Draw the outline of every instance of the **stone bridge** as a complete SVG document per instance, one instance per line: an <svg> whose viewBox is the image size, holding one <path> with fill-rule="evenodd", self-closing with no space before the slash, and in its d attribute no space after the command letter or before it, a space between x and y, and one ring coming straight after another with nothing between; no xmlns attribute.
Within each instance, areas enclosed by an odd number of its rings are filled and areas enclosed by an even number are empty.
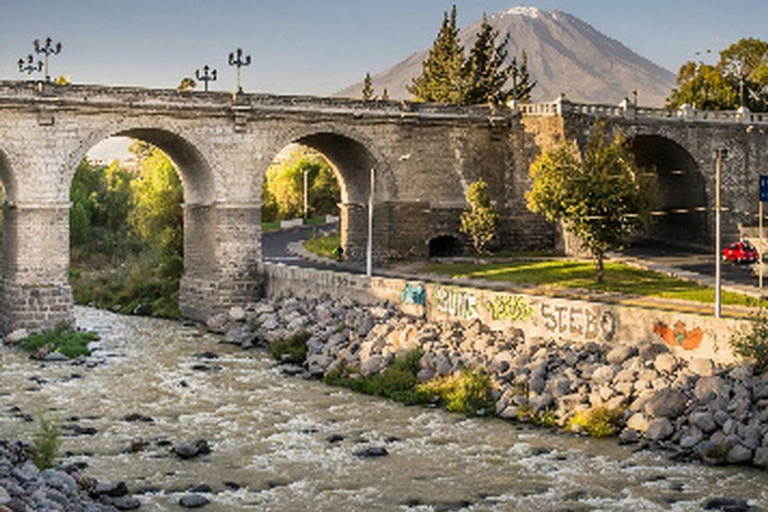
<svg viewBox="0 0 768 512"><path fill-rule="evenodd" d="M596 119L602 119L611 127L621 130L627 137L640 166L657 172L660 198L656 222L648 234L654 238L671 240L677 242L710 243L714 237L715 165L717 148L726 148L728 152L722 171L723 239L726 243L739 237L738 224L756 225L759 200L759 175L768 173L768 113L752 113L747 110L720 112L699 111L688 107L674 110L636 107L627 100L619 106L571 103L561 97L556 102L519 105L527 132L534 133L539 145L546 145L564 137L586 142L588 131Z"/></svg>
<svg viewBox="0 0 768 512"><path fill-rule="evenodd" d="M370 170L375 169L374 216L374 253L377 260L427 257L433 251L463 240L457 229L467 185L484 177L503 219L499 243L507 247L545 249L555 245L556 228L526 211L524 195L529 186L528 166L539 150L562 136L581 140L598 115L629 134L639 160L659 172L665 211L695 211L667 216L656 232L661 235L708 240L707 223L713 195L714 148L725 145L732 151L724 173L724 203L734 210L726 219L726 229L734 233L740 212L755 212L757 176L766 160L768 148L763 117L747 113L727 114L673 113L623 107L573 105L563 101L512 108L458 107L424 104L299 97L88 86L58 86L46 83L0 82L0 175L5 191L0 290L0 329L48 327L72 319L72 292L68 283L70 184L78 163L94 145L111 136L127 136L157 145L176 163L184 186L184 271L179 295L183 316L201 320L236 303L252 299L259 293L261 191L264 173L280 150L295 142L320 150L330 161L340 183L342 242L347 258L361 260L367 237L367 207L370 191Z"/></svg>
<svg viewBox="0 0 768 512"><path fill-rule="evenodd" d="M78 163L94 145L111 136L127 136L157 145L176 163L184 186L184 271L179 295L183 315L197 320L258 293L256 273L261 257L261 187L266 168L287 144L300 143L321 151L332 163L341 187L341 220L345 255L360 260L366 243L370 169L376 170L374 238L375 255L378 260L426 256L433 233L455 233L466 186L482 175L501 186L510 174L508 134L516 117L507 108L495 113L486 107L460 108L400 103L260 95L190 92L90 86L58 86L48 83L0 82L0 177L5 189L2 260L0 327L6 331L18 327L48 326L71 319L72 293L68 284L70 184ZM503 205L504 190L498 190L498 202Z"/></svg>

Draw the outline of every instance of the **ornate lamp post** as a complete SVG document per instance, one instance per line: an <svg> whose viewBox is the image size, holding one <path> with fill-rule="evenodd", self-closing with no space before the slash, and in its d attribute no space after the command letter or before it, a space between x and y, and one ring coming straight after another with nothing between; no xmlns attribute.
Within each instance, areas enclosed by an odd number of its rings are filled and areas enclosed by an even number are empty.
<svg viewBox="0 0 768 512"><path fill-rule="evenodd" d="M202 75L199 69L195 71L195 75L196 79L200 82L204 82L204 91L208 93L209 87L209 82L217 80L217 70L210 68L207 64L203 67L203 71Z"/></svg>
<svg viewBox="0 0 768 512"><path fill-rule="evenodd" d="M44 61L45 75L46 81L50 81L49 66L49 57L52 55L56 55L60 53L62 49L62 44L58 42L54 44L51 37L47 37L42 46L39 39L34 40L34 49L36 53L45 55Z"/></svg>
<svg viewBox="0 0 768 512"><path fill-rule="evenodd" d="M247 66L251 64L251 57L252 56L248 55L243 58L243 51L240 47L234 52L229 54L228 62L230 66L237 66L237 93L242 93L243 92L241 84L241 69L243 66Z"/></svg>
<svg viewBox="0 0 768 512"><path fill-rule="evenodd" d="M42 61L34 62L34 55L29 54L26 59L27 60L20 58L18 61L18 67L20 72L29 74L30 75L35 72L40 72L43 67Z"/></svg>

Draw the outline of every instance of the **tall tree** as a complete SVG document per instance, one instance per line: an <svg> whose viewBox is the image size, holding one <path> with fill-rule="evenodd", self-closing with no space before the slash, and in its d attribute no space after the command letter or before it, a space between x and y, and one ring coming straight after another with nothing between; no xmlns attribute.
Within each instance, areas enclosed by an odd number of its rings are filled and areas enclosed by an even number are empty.
<svg viewBox="0 0 768 512"><path fill-rule="evenodd" d="M438 102L453 104L461 104L465 93L464 66L464 51L459 42L457 23L457 12L456 5L453 5L450 15L446 12L440 30L427 58L422 64L422 74L412 80L412 84L406 88L414 97L416 101Z"/></svg>
<svg viewBox="0 0 768 512"><path fill-rule="evenodd" d="M537 83L532 79L528 70L528 62L527 53L523 49L519 65L516 57L513 57L510 72L512 83L511 88L507 96L508 100L527 102L531 100L531 93Z"/></svg>
<svg viewBox="0 0 768 512"><path fill-rule="evenodd" d="M753 111L768 111L768 42L753 38L744 38L720 52L720 61L715 65L691 62L687 62L681 66L677 79L677 86L671 93L667 100L667 108L677 108L687 103L701 110L734 110L743 105Z"/></svg>
<svg viewBox="0 0 768 512"><path fill-rule="evenodd" d="M372 83L372 79L370 73L366 73L363 84L362 93L362 99L365 101L369 101L374 99L374 91Z"/></svg>
<svg viewBox="0 0 768 512"><path fill-rule="evenodd" d="M461 224L460 231L471 237L475 251L478 255L486 252L487 245L496 235L500 218L498 213L491 202L487 184L484 180L480 179L468 187L466 195L467 207L460 217Z"/></svg>
<svg viewBox="0 0 768 512"><path fill-rule="evenodd" d="M500 33L492 27L484 14L478 35L465 63L463 71L466 82L465 91L461 102L467 104L478 104L489 103L496 104L505 103L509 94L504 88L512 72L512 67L506 63L508 56L506 49L509 39L509 34L504 38L500 44L495 44Z"/></svg>
<svg viewBox="0 0 768 512"><path fill-rule="evenodd" d="M594 256L597 272L597 281L602 282L604 278L604 256L607 251L621 247L624 238L650 221L650 213L655 203L655 176L640 171L622 135L618 134L611 142L602 123L596 123L592 128L583 158L575 142L564 142L536 158L529 171L532 182L531 190L526 193L527 206L532 212L543 215L550 221L563 221L566 230L581 239L582 247Z"/></svg>

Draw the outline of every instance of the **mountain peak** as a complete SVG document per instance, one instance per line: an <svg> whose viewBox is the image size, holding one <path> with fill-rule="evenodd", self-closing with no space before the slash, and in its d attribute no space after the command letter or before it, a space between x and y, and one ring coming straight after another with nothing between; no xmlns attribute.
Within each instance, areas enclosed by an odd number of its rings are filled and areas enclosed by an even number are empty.
<svg viewBox="0 0 768 512"><path fill-rule="evenodd" d="M538 84L532 92L532 101L552 101L564 92L571 101L617 105L634 91L638 92L639 103L645 106L662 106L676 80L673 74L634 52L618 41L602 33L586 22L570 14L555 10L546 12L534 7L519 6L488 16L488 21L503 39L508 36L507 50L510 60L526 52L529 74ZM373 79L374 91L379 92L386 88L391 99L412 99L406 88L422 70L422 63L429 54L426 50L415 54L391 68L375 75ZM460 30L459 38L465 49L470 48L482 25L479 20ZM356 84L338 93L339 96L361 97L362 84Z"/></svg>
<svg viewBox="0 0 768 512"><path fill-rule="evenodd" d="M503 12L504 15L522 16L532 18L538 18L545 13L536 7L528 6L517 6Z"/></svg>

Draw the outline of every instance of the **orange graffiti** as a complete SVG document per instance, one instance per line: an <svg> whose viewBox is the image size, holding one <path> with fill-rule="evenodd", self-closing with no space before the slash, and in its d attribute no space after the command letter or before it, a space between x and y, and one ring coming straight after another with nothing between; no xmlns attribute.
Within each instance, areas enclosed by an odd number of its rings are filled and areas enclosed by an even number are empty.
<svg viewBox="0 0 768 512"><path fill-rule="evenodd" d="M685 323L678 321L671 328L665 323L658 321L654 326L654 333L658 335L663 341L669 345L682 347L685 350L693 350L699 347L702 343L703 335L701 328L697 328L691 331L687 331Z"/></svg>

